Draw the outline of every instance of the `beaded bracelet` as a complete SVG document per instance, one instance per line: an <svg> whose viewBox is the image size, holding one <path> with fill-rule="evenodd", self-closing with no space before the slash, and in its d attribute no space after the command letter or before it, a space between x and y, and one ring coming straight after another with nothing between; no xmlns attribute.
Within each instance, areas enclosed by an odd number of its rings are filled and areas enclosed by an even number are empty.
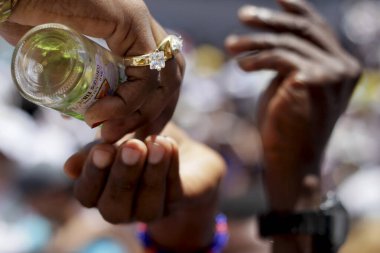
<svg viewBox="0 0 380 253"><path fill-rule="evenodd" d="M196 251L196 253L221 253L223 249L227 244L229 237L227 221L226 215L220 214L216 216L215 221L216 222L214 239L212 243L206 250ZM174 253L167 250L160 249L153 240L147 232L147 224L140 223L138 227L138 236L144 247L145 247L146 253Z"/></svg>

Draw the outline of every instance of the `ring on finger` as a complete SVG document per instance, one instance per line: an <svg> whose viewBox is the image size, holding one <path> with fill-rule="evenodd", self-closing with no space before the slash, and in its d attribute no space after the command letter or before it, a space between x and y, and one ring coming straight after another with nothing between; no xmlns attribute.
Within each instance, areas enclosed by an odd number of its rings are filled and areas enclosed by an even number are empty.
<svg viewBox="0 0 380 253"><path fill-rule="evenodd" d="M182 51L183 43L183 39L179 36L173 35L169 35L161 42L153 52L146 54L138 56L128 57L124 58L124 62L125 66L130 67L141 67L150 66L150 69L155 69L159 71L165 67L165 62L168 60L174 58L175 54Z"/></svg>

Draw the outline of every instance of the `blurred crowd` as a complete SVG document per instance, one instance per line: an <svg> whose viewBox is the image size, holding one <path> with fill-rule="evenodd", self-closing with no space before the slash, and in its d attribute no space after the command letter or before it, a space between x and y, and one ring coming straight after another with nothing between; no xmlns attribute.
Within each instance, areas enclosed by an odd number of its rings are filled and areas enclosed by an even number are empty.
<svg viewBox="0 0 380 253"><path fill-rule="evenodd" d="M63 175L62 166L68 156L93 139L96 133L80 121L63 119L58 112L42 108L38 108L22 99L17 93L12 84L9 65L12 49L6 42L0 40L0 83L2 90L0 94L0 194L0 253L64 252L139 252L138 243L135 239L135 226L111 226L103 221L99 215L90 210L82 209L70 195L71 182ZM230 32L235 28L219 26L215 34L207 32L208 26L203 32L199 26L196 34L187 28L192 20L181 20L174 29L184 37L187 67L180 100L174 120L192 136L219 151L227 162L229 170L222 188L222 207L232 222L253 217L264 204L260 176L260 137L255 129L256 123L252 110L256 105L262 91L275 73L268 71L249 73L242 72L233 60L222 50L219 38ZM336 189L350 213L353 223L349 239L341 253L365 253L380 252L380 243L376 237L380 230L380 138L377 132L380 127L380 38L380 2L376 0L313 1L336 27L345 46L362 61L366 69L349 107L338 123L328 147L323 168L323 192ZM146 3L152 5L152 13L159 20L170 8L163 8L165 1L153 0ZM213 5L217 12L220 8L217 1L192 1L194 6ZM236 13L227 1L221 1L220 6L226 2L228 15L232 17ZM124 249L107 241L107 237L123 242ZM253 230L253 224L246 222L247 230ZM247 201L247 195L256 197ZM341 13L338 20L334 13ZM244 212L241 208L241 204L246 207ZM238 1L236 8L243 2Z"/></svg>

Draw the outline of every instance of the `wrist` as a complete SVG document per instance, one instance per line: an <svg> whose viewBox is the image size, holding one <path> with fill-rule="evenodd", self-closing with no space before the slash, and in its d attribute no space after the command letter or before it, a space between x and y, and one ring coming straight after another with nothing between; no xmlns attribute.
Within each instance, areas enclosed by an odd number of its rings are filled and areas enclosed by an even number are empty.
<svg viewBox="0 0 380 253"><path fill-rule="evenodd" d="M316 196L320 196L320 191L319 187L320 183L319 174L319 169L320 159L313 159L313 161L301 161L293 157L293 158L280 157L276 155L270 159L266 159L264 175L263 181L266 186L266 190L268 202L272 211L289 211L318 208L320 201ZM310 180L311 177L314 180Z"/></svg>
<svg viewBox="0 0 380 253"><path fill-rule="evenodd" d="M184 210L178 211L165 218L147 225L147 231L154 242L158 243L160 247L171 250L174 252L193 252L208 246L212 243L215 229L215 224L214 219L216 211L214 209L210 210L202 210L202 212L198 209L194 209L190 210Z"/></svg>
<svg viewBox="0 0 380 253"><path fill-rule="evenodd" d="M148 231L153 240L170 249L179 250L178 252L191 252L197 249L207 247L212 242L215 231L215 216L218 212L218 192L216 187L210 187L210 189L199 194L197 189L191 193L194 197L194 194L198 194L197 198L187 197L168 205L165 212L167 216L156 221L148 224ZM187 176L182 175L183 182L193 182L188 179L183 179ZM188 192L186 196L190 196Z"/></svg>
<svg viewBox="0 0 380 253"><path fill-rule="evenodd" d="M140 224L139 229L139 237L141 241L147 252L158 253L174 253L178 252L185 253L218 253L222 252L228 241L229 237L228 231L227 218L222 214L220 214L215 217L215 221L213 225L213 229L212 238L207 240L206 244L197 244L196 239L197 233L188 234L186 238L180 239L176 238L171 240L176 241L177 245L169 245L159 239L152 237L152 231L144 224ZM192 230L188 226L185 230ZM167 229L168 230L172 229L169 226ZM190 245L188 244L190 241Z"/></svg>
<svg viewBox="0 0 380 253"><path fill-rule="evenodd" d="M329 192L325 200L317 210L313 209L295 212L283 212L269 211L259 216L259 223L260 235L265 238L271 237L274 241L273 250L276 253L285 253L289 252L302 253L317 252L332 253L336 253L345 241L349 227L349 217L347 212L336 194Z"/></svg>

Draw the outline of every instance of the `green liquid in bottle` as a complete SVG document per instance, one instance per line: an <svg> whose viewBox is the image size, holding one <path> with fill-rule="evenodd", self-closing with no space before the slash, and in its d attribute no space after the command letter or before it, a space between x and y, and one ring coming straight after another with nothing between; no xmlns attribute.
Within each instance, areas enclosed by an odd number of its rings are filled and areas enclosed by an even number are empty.
<svg viewBox="0 0 380 253"><path fill-rule="evenodd" d="M82 35L67 27L59 24L45 24L34 28L25 35L16 47L13 57L12 64L12 75L15 83L23 97L36 104L54 109L63 113L79 119L83 119L83 115L88 108L99 99L112 94L117 88L120 83L126 80L122 59Z"/></svg>

